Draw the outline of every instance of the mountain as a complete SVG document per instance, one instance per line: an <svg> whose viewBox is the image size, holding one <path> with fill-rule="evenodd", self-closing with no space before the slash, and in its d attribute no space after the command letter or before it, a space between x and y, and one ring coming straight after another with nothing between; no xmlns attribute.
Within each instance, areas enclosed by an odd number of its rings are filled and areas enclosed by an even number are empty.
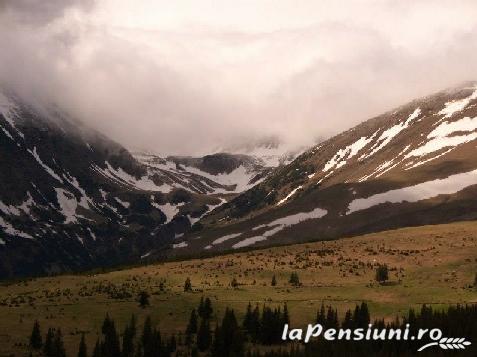
<svg viewBox="0 0 477 357"><path fill-rule="evenodd" d="M33 105L11 92L3 91L0 95L0 230L0 278L75 271L142 261L152 252L160 252L170 246L180 245L176 240L189 231L194 224L207 213L263 180L274 169L259 158L242 154L217 153L198 158L186 157L171 157L163 158L151 153L131 153L123 147L53 107L46 108Z"/></svg>
<svg viewBox="0 0 477 357"><path fill-rule="evenodd" d="M259 184L211 212L201 220L202 231L186 235L182 244L170 254L211 253L230 249L251 248L316 240L325 240L401 227L477 219L477 88L477 84L473 82L420 99L371 119L308 150L288 165L276 169Z"/></svg>

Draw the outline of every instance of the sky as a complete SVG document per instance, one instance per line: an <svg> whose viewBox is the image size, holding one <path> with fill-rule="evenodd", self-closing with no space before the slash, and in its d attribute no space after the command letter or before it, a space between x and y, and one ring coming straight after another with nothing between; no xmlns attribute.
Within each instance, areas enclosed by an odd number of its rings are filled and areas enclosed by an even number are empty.
<svg viewBox="0 0 477 357"><path fill-rule="evenodd" d="M129 148L150 150L162 154L199 155L271 137L279 138L288 148L307 145L339 133L365 120L416 98L477 78L477 3L473 0L312 0L200 0L0 0L0 83L33 101L54 104Z"/></svg>

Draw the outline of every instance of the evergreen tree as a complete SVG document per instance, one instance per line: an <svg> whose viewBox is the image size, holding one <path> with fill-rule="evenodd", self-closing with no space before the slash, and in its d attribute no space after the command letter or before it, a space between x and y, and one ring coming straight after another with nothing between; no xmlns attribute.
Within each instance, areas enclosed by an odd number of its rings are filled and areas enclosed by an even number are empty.
<svg viewBox="0 0 477 357"><path fill-rule="evenodd" d="M474 286L473 284L474 288L477 288L477 272L475 275L474 282Z"/></svg>
<svg viewBox="0 0 477 357"><path fill-rule="evenodd" d="M274 274L272 278L271 285L273 287L277 285L277 283L276 277Z"/></svg>
<svg viewBox="0 0 477 357"><path fill-rule="evenodd" d="M185 281L184 288L184 292L191 292L192 290L192 286L191 281L189 277L187 277Z"/></svg>
<svg viewBox="0 0 477 357"><path fill-rule="evenodd" d="M115 357L120 356L120 342L118 334L116 330L114 321L107 315L103 323L102 331L104 338L101 348L102 356L105 357Z"/></svg>
<svg viewBox="0 0 477 357"><path fill-rule="evenodd" d="M198 312L198 316L202 318L204 318L204 297L202 296L200 300L200 301L197 312Z"/></svg>
<svg viewBox="0 0 477 357"><path fill-rule="evenodd" d="M66 357L66 353L63 340L63 336L60 328L56 332L53 347L54 354L53 357Z"/></svg>
<svg viewBox="0 0 477 357"><path fill-rule="evenodd" d="M139 301L140 307L144 309L145 308L149 306L150 304L149 300L150 296L148 292L146 291L141 291L139 295Z"/></svg>
<svg viewBox="0 0 477 357"><path fill-rule="evenodd" d="M245 331L249 333L251 336L252 326L252 317L253 319L252 312L252 307L250 302L249 301L242 325Z"/></svg>
<svg viewBox="0 0 477 357"><path fill-rule="evenodd" d="M136 319L134 315L132 315L130 323L126 326L123 334L122 349L122 356L125 357L133 357L134 355L134 341L136 333Z"/></svg>
<svg viewBox="0 0 477 357"><path fill-rule="evenodd" d="M96 343L94 348L92 357L102 357L101 349L101 345L99 339L97 339Z"/></svg>
<svg viewBox="0 0 477 357"><path fill-rule="evenodd" d="M226 308L222 323L219 327L217 323L213 347L211 352L213 357L229 357L244 356L244 340L241 329L239 327L233 310Z"/></svg>
<svg viewBox="0 0 477 357"><path fill-rule="evenodd" d="M296 272L292 272L290 277L289 282L291 285L296 287L301 285L299 277L297 273Z"/></svg>
<svg viewBox="0 0 477 357"><path fill-rule="evenodd" d="M176 351L177 349L177 343L175 335L173 334L169 340L167 345L167 349L169 353L172 353Z"/></svg>
<svg viewBox="0 0 477 357"><path fill-rule="evenodd" d="M30 338L30 342L29 343L31 348L36 349L40 349L42 346L42 338L40 329L40 325L38 321L39 320L35 320Z"/></svg>
<svg viewBox="0 0 477 357"><path fill-rule="evenodd" d="M389 278L388 268L386 264L382 264L384 265L379 265L376 270L375 280L381 284L385 283Z"/></svg>
<svg viewBox="0 0 477 357"><path fill-rule="evenodd" d="M197 310L193 309L190 316L189 322L186 329L186 335L189 335L197 333L198 325L198 320L197 316L196 311Z"/></svg>
<svg viewBox="0 0 477 357"><path fill-rule="evenodd" d="M54 342L55 334L53 329L51 328L49 328L45 339L45 343L43 347L43 351L44 355L48 357L54 355Z"/></svg>
<svg viewBox="0 0 477 357"><path fill-rule="evenodd" d="M210 325L208 321L209 320L203 319L202 318L200 326L197 333L197 346L199 350L199 351L203 352L207 350L210 346L211 342L211 338Z"/></svg>
<svg viewBox="0 0 477 357"><path fill-rule="evenodd" d="M232 288L237 288L239 284L238 283L235 277L234 277L231 282L230 285Z"/></svg>
<svg viewBox="0 0 477 357"><path fill-rule="evenodd" d="M317 314L316 324L321 324L323 327L326 322L325 307L323 301L320 310Z"/></svg>
<svg viewBox="0 0 477 357"><path fill-rule="evenodd" d="M78 354L77 356L80 357L87 357L87 348L85 340L85 336L83 332L80 342Z"/></svg>
<svg viewBox="0 0 477 357"><path fill-rule="evenodd" d="M211 300L208 296L207 298L205 298L203 309L203 318L207 320L208 320L212 317L213 311Z"/></svg>
<svg viewBox="0 0 477 357"><path fill-rule="evenodd" d="M154 331L153 331L151 318L148 316L145 321L144 323L143 330L141 338L142 346L144 348L152 343L152 340L154 336Z"/></svg>
<svg viewBox="0 0 477 357"><path fill-rule="evenodd" d="M283 323L282 323L283 325L288 324L290 324L290 320L288 310L287 305L288 304L284 303L283 319Z"/></svg>

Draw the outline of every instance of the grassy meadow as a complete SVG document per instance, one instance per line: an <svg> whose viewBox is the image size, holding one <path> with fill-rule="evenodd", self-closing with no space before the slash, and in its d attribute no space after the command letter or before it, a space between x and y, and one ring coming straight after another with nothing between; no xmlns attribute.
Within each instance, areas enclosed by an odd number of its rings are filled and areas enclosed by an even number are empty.
<svg viewBox="0 0 477 357"><path fill-rule="evenodd" d="M322 303L335 306L341 314L358 302L367 301L373 317L385 317L390 319L422 304L432 304L436 307L452 304L477 303L477 289L472 286L477 270L477 222L463 222L453 224L408 228L333 241L311 243L265 249L204 259L164 263L94 275L69 275L41 278L12 283L5 283L0 286L0 356L23 355L28 353L28 337L35 319L39 320L43 335L48 327L60 327L63 332L68 355L76 355L81 333L85 333L90 351L100 332L102 321L107 313L116 320L120 331L133 313L137 316L140 325L148 314L165 335L184 331L192 308L196 307L202 296L211 298L215 314L221 317L226 306L234 308L241 321L248 303L275 306L287 302L292 325L299 326L313 322ZM375 281L375 269L380 264L388 264L390 281L382 286ZM150 306L142 309L136 301L141 290L150 293ZM298 287L290 286L289 279L292 272L297 272L301 283ZM189 276L194 291L184 293L184 282ZM277 282L276 286L270 286L274 274ZM231 287L234 277L239 286Z"/></svg>

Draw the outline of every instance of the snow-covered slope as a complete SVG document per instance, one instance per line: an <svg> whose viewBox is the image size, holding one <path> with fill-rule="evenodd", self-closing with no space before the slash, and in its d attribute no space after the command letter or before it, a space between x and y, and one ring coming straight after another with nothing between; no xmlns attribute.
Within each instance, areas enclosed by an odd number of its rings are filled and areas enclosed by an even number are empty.
<svg viewBox="0 0 477 357"><path fill-rule="evenodd" d="M477 83L467 83L461 86L417 100L361 124L306 151L291 163L274 171L261 183L217 209L203 220L204 230L200 233L201 239L190 241L189 248L209 251L276 244L310 240L336 238L347 235L405 226L447 222L462 219L477 219L477 174ZM304 214L307 218L284 225L273 222ZM224 236L234 236L220 244L210 244ZM311 213L319 209L322 214L318 216Z"/></svg>
<svg viewBox="0 0 477 357"><path fill-rule="evenodd" d="M0 278L5 277L75 270L128 262L135 262L152 250L158 250L173 244L176 236L185 233L202 215L225 201L219 198L192 192L171 181L164 180L132 157L127 150L98 133L88 129L55 110L33 108L12 94L1 93L0 101Z"/></svg>

